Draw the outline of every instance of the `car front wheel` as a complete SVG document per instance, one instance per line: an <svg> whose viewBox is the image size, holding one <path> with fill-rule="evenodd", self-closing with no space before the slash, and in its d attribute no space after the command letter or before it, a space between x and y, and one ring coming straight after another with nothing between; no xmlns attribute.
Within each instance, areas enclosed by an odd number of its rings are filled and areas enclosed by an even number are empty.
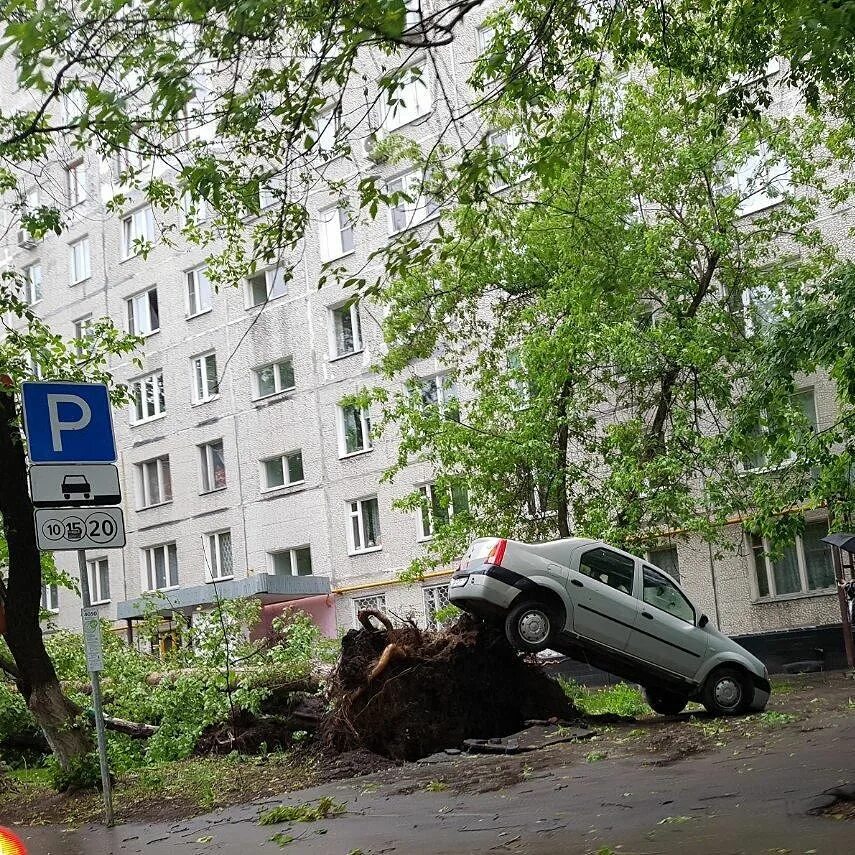
<svg viewBox="0 0 855 855"><path fill-rule="evenodd" d="M657 713L663 715L675 715L681 712L686 706L688 702L688 696L678 692L649 688L645 688L644 693L646 701L651 708Z"/></svg>
<svg viewBox="0 0 855 855"><path fill-rule="evenodd" d="M726 666L717 669L708 677L704 685L701 699L705 708L713 715L737 715L745 712L750 705L753 695L753 690L744 672L737 668Z"/></svg>
<svg viewBox="0 0 855 855"><path fill-rule="evenodd" d="M512 646L521 651L535 653L548 648L554 637L557 627L557 623L553 613L542 603L528 601L520 604L511 609L505 621L505 629L507 637Z"/></svg>

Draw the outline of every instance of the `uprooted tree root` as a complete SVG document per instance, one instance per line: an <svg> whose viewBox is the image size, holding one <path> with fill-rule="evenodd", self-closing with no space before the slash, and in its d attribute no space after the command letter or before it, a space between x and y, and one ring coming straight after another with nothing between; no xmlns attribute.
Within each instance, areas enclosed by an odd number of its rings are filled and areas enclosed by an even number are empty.
<svg viewBox="0 0 855 855"><path fill-rule="evenodd" d="M527 719L574 718L578 714L558 684L535 665L525 661L512 649L499 629L465 614L450 628L439 632L422 631L411 622L395 628L385 616L372 610L359 613L362 629L349 631L342 640L342 657L334 673L330 687L332 710L321 725L320 736L325 747L336 752L365 749L398 761L417 759L446 748L459 747L466 738L502 737L519 730ZM384 624L382 629L372 623L372 617Z"/></svg>

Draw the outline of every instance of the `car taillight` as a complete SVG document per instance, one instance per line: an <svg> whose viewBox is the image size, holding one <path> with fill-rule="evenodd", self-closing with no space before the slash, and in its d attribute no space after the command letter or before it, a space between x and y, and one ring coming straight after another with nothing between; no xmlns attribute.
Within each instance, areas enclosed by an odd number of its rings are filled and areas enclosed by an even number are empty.
<svg viewBox="0 0 855 855"><path fill-rule="evenodd" d="M507 543L506 539L500 539L492 546L486 558L485 563L493 565L500 565L504 555Z"/></svg>

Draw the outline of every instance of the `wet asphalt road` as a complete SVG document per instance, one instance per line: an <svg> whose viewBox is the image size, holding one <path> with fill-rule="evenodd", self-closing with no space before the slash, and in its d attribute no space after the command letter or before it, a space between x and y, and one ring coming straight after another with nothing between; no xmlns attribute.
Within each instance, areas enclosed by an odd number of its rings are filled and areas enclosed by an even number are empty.
<svg viewBox="0 0 855 855"><path fill-rule="evenodd" d="M326 853L330 855L410 853L594 853L602 847L618 848L620 853L717 853L851 855L855 852L855 823L807 815L811 799L830 787L855 782L855 721L840 727L796 734L801 740L755 756L721 753L689 758L665 767L645 767L630 759L536 769L524 783L493 793L461 795L420 791L407 794L407 766L394 784L374 784L375 776L341 782L176 823L77 829L19 829L31 855L244 855L249 852ZM348 804L346 815L312 824L260 827L255 819L262 808L282 803L298 804L328 794ZM278 831L297 837L283 848L269 838Z"/></svg>

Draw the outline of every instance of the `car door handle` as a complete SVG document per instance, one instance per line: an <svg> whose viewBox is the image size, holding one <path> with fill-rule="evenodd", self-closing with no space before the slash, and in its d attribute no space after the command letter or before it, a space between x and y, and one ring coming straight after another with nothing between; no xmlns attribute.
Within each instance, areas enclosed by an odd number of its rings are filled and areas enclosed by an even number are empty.
<svg viewBox="0 0 855 855"><path fill-rule="evenodd" d="M641 612L641 613L643 617L647 618L648 619L653 620L653 615L648 612L644 611Z"/></svg>
<svg viewBox="0 0 855 855"><path fill-rule="evenodd" d="M584 587L583 583L577 579L573 579L572 581L571 579L572 584L576 586L581 588Z"/></svg>

